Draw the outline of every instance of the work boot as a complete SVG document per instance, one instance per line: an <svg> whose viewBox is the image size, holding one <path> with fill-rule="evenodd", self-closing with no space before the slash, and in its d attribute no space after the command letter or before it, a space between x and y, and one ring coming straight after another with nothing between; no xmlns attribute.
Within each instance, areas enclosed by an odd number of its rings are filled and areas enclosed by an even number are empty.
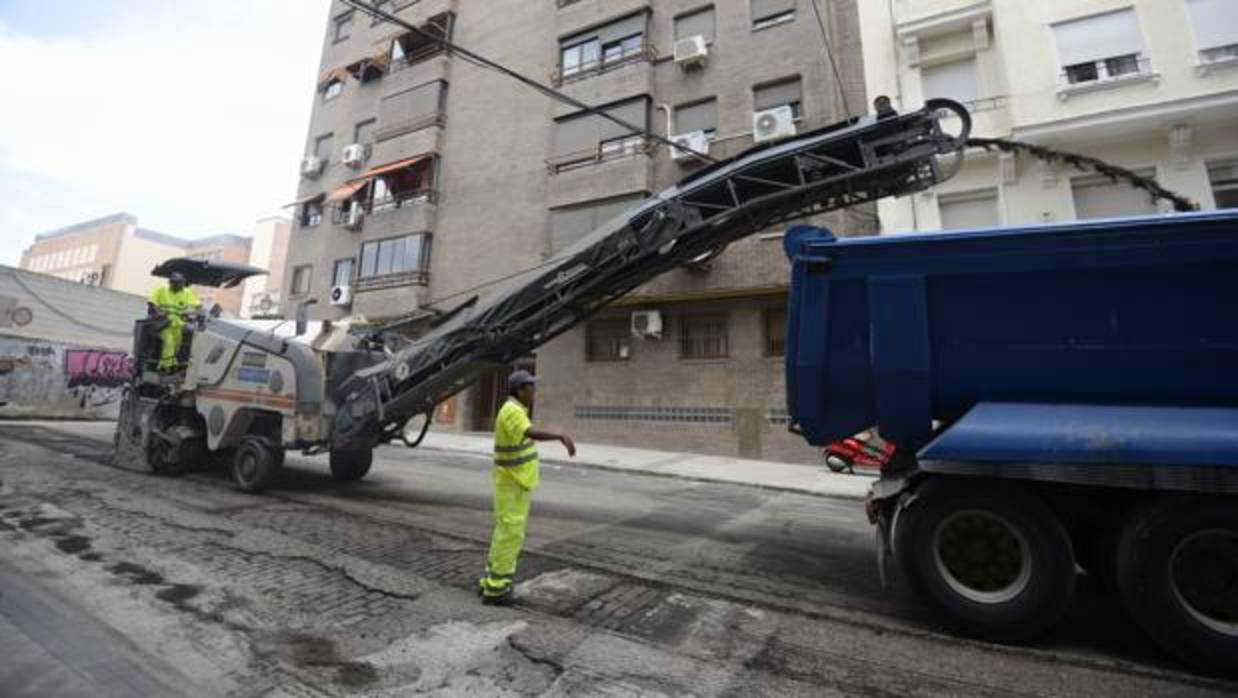
<svg viewBox="0 0 1238 698"><path fill-rule="evenodd" d="M482 594L482 601L483 605L492 606L509 607L514 605L515 601L514 596L510 588L507 591L499 595L494 595Z"/></svg>

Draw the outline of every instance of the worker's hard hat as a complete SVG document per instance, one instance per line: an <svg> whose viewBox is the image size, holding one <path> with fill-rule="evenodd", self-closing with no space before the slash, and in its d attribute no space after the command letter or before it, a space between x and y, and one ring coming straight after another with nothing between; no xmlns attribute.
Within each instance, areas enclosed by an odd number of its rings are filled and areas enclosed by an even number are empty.
<svg viewBox="0 0 1238 698"><path fill-rule="evenodd" d="M509 390L515 390L525 385L536 384L537 378L529 372L524 370L517 370L510 375L509 382Z"/></svg>
<svg viewBox="0 0 1238 698"><path fill-rule="evenodd" d="M187 280L183 273L179 272L172 272L168 277L171 282L187 283Z"/></svg>

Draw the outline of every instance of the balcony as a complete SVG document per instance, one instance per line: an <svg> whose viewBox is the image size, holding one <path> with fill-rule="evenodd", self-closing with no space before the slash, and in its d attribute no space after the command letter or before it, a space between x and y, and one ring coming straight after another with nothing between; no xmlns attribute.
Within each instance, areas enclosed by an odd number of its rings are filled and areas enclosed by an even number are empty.
<svg viewBox="0 0 1238 698"><path fill-rule="evenodd" d="M597 59L569 67L559 66L552 75L552 82L557 88L618 70L627 66L639 63L652 64L659 57L653 44L643 43L640 45L612 52Z"/></svg>
<svg viewBox="0 0 1238 698"><path fill-rule="evenodd" d="M552 176L549 183L549 206L555 208L595 200L651 191L653 183L653 144L643 137L633 136L603 144L592 150L556 156L546 160Z"/></svg>

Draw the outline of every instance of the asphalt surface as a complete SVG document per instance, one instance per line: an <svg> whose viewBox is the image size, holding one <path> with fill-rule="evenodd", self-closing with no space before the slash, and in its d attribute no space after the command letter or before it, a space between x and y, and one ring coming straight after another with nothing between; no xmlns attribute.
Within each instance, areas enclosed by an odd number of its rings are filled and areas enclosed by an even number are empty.
<svg viewBox="0 0 1238 698"><path fill-rule="evenodd" d="M122 470L111 465L111 424L0 424L0 561L60 596L176 674L157 678L166 686L193 686L187 694L248 695L1120 695L1126 696L1233 695L1238 684L1192 674L1163 656L1122 617L1113 599L1084 585L1064 625L1035 647L1002 647L952 636L900 588L881 590L873 558L873 536L860 502L586 468L545 465L520 573L522 604L513 610L481 607L474 593L490 531L489 465L484 458L434 451L381 450L368 479L344 485L329 479L324 458L290 457L279 485L260 497L234 492L222 470L172 480Z"/></svg>

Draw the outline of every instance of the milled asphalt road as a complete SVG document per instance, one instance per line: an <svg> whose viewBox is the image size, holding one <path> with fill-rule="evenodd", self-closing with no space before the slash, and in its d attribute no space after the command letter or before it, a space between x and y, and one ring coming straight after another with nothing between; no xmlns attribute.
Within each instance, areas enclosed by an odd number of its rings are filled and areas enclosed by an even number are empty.
<svg viewBox="0 0 1238 698"><path fill-rule="evenodd" d="M0 561L146 653L151 683L195 695L835 695L1233 695L1238 685L1193 675L1143 641L1107 596L1084 590L1064 626L1034 648L996 646L948 636L913 598L879 588L871 533L860 502L574 467L544 466L521 573L524 602L517 610L483 608L473 593L490 530L489 465L484 458L439 452L383 448L367 481L345 485L329 479L324 458L291 457L280 484L260 497L235 493L221 471L168 480L110 466L111 424L0 424ZM15 680L0 666L0 695Z"/></svg>

